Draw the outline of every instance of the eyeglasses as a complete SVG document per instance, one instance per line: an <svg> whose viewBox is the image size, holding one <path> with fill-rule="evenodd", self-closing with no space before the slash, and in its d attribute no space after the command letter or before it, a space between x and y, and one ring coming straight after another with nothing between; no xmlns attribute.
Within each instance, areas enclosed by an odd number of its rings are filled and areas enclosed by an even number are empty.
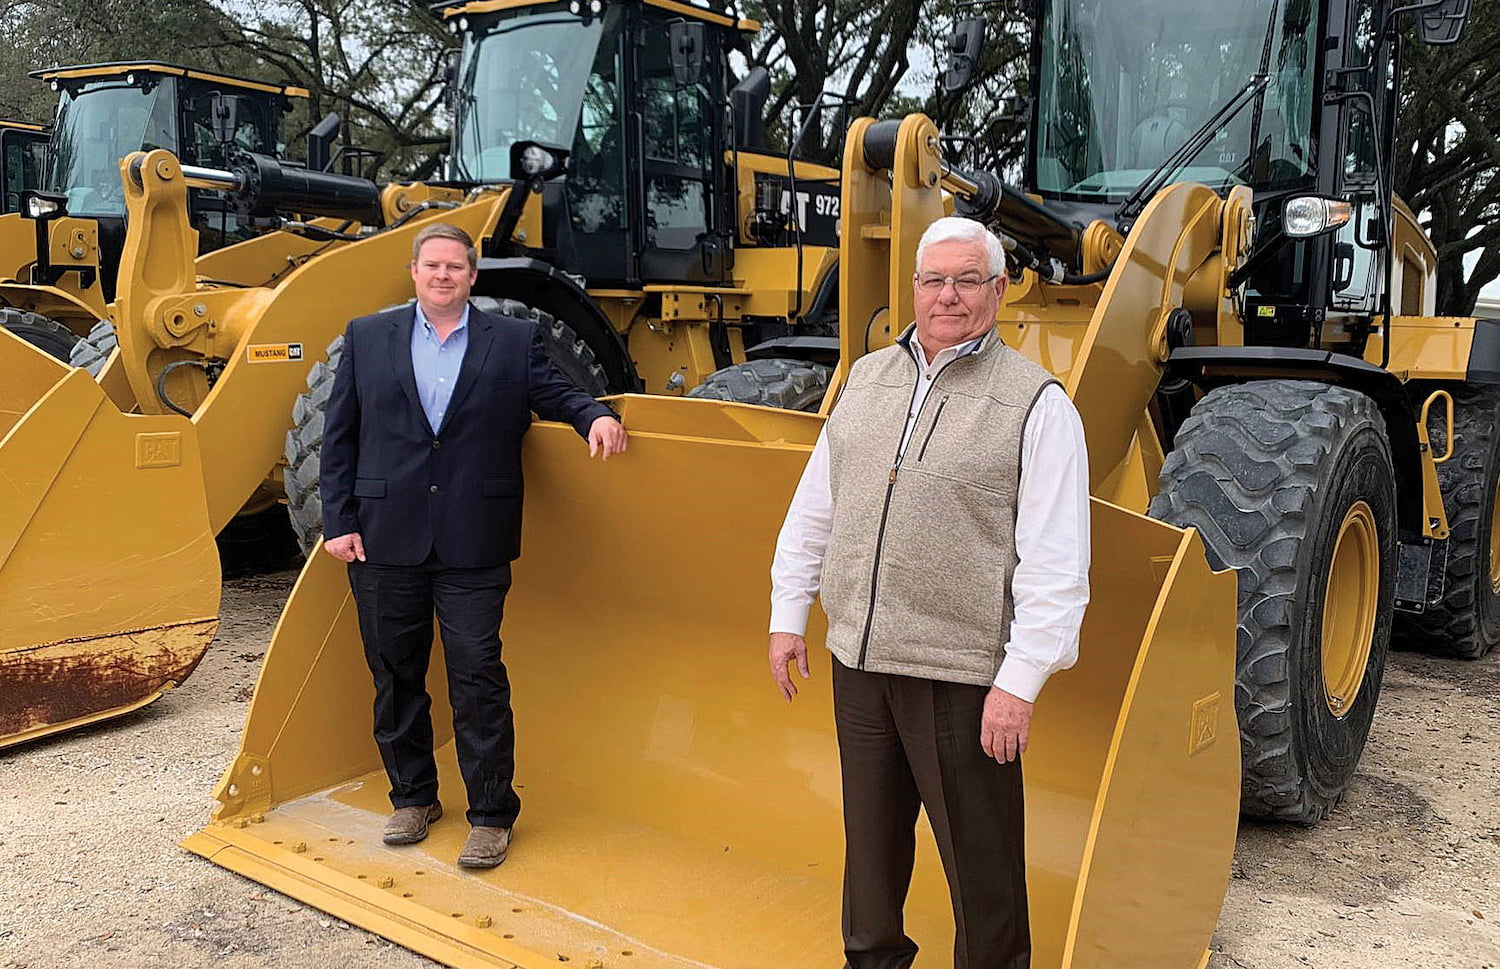
<svg viewBox="0 0 1500 969"><path fill-rule="evenodd" d="M972 296L978 293L981 288L997 279L999 274L983 277L972 275L966 275L959 277L944 276L933 273L926 273L916 275L916 282L919 289L926 293L935 294L940 293L946 285L952 284L956 292L961 296Z"/></svg>

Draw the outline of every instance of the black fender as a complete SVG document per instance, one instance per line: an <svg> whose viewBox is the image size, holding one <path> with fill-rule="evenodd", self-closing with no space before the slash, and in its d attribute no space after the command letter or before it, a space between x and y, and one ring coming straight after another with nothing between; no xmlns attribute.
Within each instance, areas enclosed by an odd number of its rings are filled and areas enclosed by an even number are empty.
<svg viewBox="0 0 1500 969"><path fill-rule="evenodd" d="M1261 379L1305 379L1341 385L1368 395L1376 404L1385 419L1397 481L1397 518L1403 541L1420 539L1424 529L1422 447L1417 430L1418 402L1414 402L1401 380L1389 371L1355 356L1307 348L1210 346L1176 348L1167 363L1168 377L1186 379L1206 390L1225 385Z"/></svg>
<svg viewBox="0 0 1500 969"><path fill-rule="evenodd" d="M596 361L605 373L609 393L637 393L643 391L643 384L624 342L602 310L576 278L547 263L527 257L506 257L502 258L481 258L478 262L478 278L473 289L475 295L515 299L565 321L594 352Z"/></svg>
<svg viewBox="0 0 1500 969"><path fill-rule="evenodd" d="M1500 382L1500 320L1476 318L1465 378L1470 382L1495 384Z"/></svg>
<svg viewBox="0 0 1500 969"><path fill-rule="evenodd" d="M804 319L816 335L838 337L838 326L837 328L840 270L839 262L835 261L821 280L811 305ZM830 328L827 323L830 319L835 323Z"/></svg>

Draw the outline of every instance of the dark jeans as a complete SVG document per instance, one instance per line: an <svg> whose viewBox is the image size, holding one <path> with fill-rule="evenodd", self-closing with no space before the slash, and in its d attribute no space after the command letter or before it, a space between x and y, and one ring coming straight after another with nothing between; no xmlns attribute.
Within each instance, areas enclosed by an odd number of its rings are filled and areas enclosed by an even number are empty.
<svg viewBox="0 0 1500 969"><path fill-rule="evenodd" d="M916 957L917 945L904 933L903 910L912 877L918 809L925 805L948 881L956 927L954 969L1027 969L1030 964L1030 934L1025 882L1023 791L1020 761L1002 765L985 755L980 745L980 720L988 688L851 669L833 659L834 710L840 752L846 841L843 930L848 969L907 969Z"/></svg>
<svg viewBox="0 0 1500 969"><path fill-rule="evenodd" d="M513 785L515 739L510 686L501 655L500 628L505 597L511 580L509 564L494 568L448 568L432 556L419 566L383 566L355 561L348 566L366 657L375 682L374 733L391 786L390 799L394 807L425 805L437 800L438 786L427 680L435 612L441 630L459 765L468 796L467 818L472 825L511 827L521 806Z"/></svg>

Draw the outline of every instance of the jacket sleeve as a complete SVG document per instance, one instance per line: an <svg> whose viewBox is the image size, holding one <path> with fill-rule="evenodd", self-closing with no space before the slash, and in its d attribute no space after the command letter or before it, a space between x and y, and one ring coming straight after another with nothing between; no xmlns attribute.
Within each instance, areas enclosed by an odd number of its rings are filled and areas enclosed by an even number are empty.
<svg viewBox="0 0 1500 969"><path fill-rule="evenodd" d="M580 436L586 437L593 421L600 417L618 418L611 409L595 400L579 388L558 370L547 353L539 330L533 325L529 352L528 373L529 404L532 411L545 420L571 424Z"/></svg>
<svg viewBox="0 0 1500 969"><path fill-rule="evenodd" d="M352 321L345 330L343 351L325 411L323 438L320 460L320 486L325 536L330 538L360 531L353 491L356 473L361 414L356 386L354 329Z"/></svg>

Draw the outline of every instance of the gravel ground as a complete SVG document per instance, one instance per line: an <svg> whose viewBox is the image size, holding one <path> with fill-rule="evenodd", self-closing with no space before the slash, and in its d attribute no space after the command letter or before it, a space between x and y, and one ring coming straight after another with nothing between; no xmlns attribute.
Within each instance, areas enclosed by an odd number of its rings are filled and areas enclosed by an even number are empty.
<svg viewBox="0 0 1500 969"><path fill-rule="evenodd" d="M321 967L372 963L390 969L435 964L191 855L175 844L207 820L211 789L232 757L266 641L295 575L283 573L227 582L220 636L199 669L183 688L128 717L0 754L0 968L57 967ZM1214 944L1213 969L1297 969L1304 966L1500 969L1500 654L1470 665L1398 653L1390 665L1372 739L1343 806L1325 824L1310 830L1243 823L1234 870Z"/></svg>

